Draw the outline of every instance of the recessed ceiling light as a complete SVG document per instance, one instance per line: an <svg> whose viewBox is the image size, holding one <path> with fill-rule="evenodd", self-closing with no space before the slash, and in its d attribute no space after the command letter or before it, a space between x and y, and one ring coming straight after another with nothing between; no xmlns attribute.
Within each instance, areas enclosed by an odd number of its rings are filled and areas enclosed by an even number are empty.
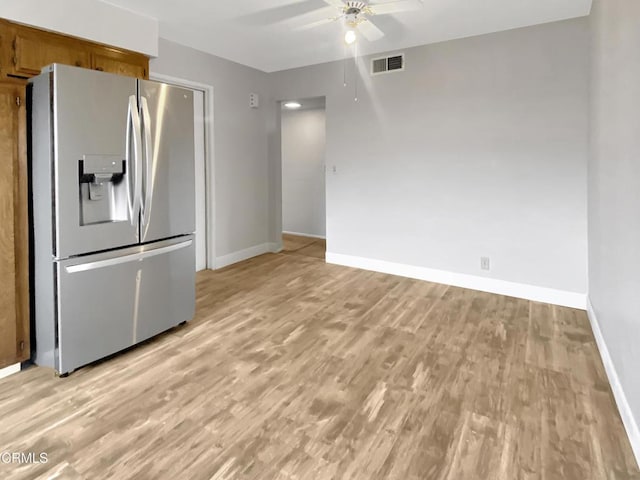
<svg viewBox="0 0 640 480"><path fill-rule="evenodd" d="M284 104L284 107L288 109L298 109L302 107L301 103L295 101L291 101Z"/></svg>

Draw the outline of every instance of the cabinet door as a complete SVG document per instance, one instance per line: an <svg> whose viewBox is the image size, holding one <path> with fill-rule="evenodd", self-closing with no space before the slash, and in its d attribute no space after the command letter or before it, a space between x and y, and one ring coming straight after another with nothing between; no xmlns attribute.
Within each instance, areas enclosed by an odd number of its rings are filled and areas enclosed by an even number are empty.
<svg viewBox="0 0 640 480"><path fill-rule="evenodd" d="M14 34L14 32L10 23L4 20L0 19L0 76L3 78L12 73L13 69L12 56L13 56L12 45Z"/></svg>
<svg viewBox="0 0 640 480"><path fill-rule="evenodd" d="M26 120L24 102L24 85L0 83L0 222L2 226L0 230L0 368L29 358L28 272L28 244L26 218L27 201L26 188Z"/></svg>
<svg viewBox="0 0 640 480"><path fill-rule="evenodd" d="M93 54L93 69L106 72L127 76L144 79L148 78L148 58L142 55L116 51L106 48L96 50Z"/></svg>
<svg viewBox="0 0 640 480"><path fill-rule="evenodd" d="M27 77L39 74L42 68L50 64L55 63L88 68L90 67L90 56L88 51L81 42L73 41L58 35L26 28L17 28L13 43L13 64L14 74Z"/></svg>

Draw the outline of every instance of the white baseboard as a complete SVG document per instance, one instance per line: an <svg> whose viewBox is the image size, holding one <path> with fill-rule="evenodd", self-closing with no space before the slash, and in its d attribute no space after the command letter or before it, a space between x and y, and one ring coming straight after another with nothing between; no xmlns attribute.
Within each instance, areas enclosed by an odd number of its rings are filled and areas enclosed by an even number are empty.
<svg viewBox="0 0 640 480"><path fill-rule="evenodd" d="M283 246L282 243L275 242L271 242L270 244L269 242L269 251L272 253L278 253L282 251L283 250Z"/></svg>
<svg viewBox="0 0 640 480"><path fill-rule="evenodd" d="M638 465L640 465L640 427L636 421L621 384L598 322L594 309L589 298L587 298L587 312L604 367L623 423Z"/></svg>
<svg viewBox="0 0 640 480"><path fill-rule="evenodd" d="M282 248L280 244L275 242L268 242L222 256L216 258L216 264L215 262L216 269L222 268L266 253L278 253Z"/></svg>
<svg viewBox="0 0 640 480"><path fill-rule="evenodd" d="M326 236L324 236L313 234L304 233L287 231L283 231L282 233L292 235L306 237L322 239L326 239Z"/></svg>
<svg viewBox="0 0 640 480"><path fill-rule="evenodd" d="M553 289L549 288L511 282L496 279L408 265L385 261L327 252L325 262L422 280L476 290L531 300L546 303L580 309L586 309L586 294Z"/></svg>
<svg viewBox="0 0 640 480"><path fill-rule="evenodd" d="M20 363L16 363L16 364L11 365L4 368L0 369L0 379L3 378L7 377L12 374L20 372L21 368L21 364Z"/></svg>

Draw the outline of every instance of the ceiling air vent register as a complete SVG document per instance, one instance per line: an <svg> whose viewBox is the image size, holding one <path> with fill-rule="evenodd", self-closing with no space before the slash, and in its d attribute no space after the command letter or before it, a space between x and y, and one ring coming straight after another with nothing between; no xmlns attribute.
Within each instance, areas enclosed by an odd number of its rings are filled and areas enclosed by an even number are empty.
<svg viewBox="0 0 640 480"><path fill-rule="evenodd" d="M403 71L405 69L404 54L401 54L392 56L372 59L371 64L371 74L374 75Z"/></svg>

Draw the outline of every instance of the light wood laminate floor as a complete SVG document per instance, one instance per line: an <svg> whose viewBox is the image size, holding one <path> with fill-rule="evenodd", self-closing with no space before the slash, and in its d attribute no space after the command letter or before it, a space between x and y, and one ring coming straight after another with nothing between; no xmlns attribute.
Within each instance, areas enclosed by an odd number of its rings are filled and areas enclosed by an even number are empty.
<svg viewBox="0 0 640 480"><path fill-rule="evenodd" d="M300 255L324 259L326 250L326 241L322 239L289 234L283 234L283 253L295 255Z"/></svg>
<svg viewBox="0 0 640 480"><path fill-rule="evenodd" d="M305 255L268 254L219 271L198 274L197 313L194 321L114 358L82 369L63 379L55 378L51 370L34 367L0 381L0 452L47 452L49 463L38 465L0 465L0 478L124 479L400 479L475 480L556 479L571 480L640 478L605 376L585 312L332 265Z"/></svg>

